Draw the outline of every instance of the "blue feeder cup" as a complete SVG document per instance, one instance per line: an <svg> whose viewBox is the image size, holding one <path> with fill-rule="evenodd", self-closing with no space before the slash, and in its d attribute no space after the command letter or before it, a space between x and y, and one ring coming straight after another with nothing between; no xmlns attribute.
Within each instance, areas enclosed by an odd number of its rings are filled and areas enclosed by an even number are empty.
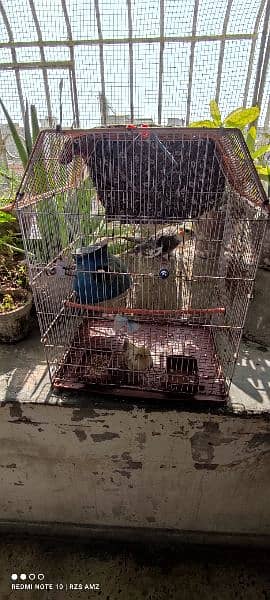
<svg viewBox="0 0 270 600"><path fill-rule="evenodd" d="M98 244L93 246L78 248L75 255L76 267L73 288L76 293L77 299L81 304L96 304L116 297L124 293L131 285L131 277L127 274L125 265L119 258L109 254L107 244L104 245Z"/></svg>

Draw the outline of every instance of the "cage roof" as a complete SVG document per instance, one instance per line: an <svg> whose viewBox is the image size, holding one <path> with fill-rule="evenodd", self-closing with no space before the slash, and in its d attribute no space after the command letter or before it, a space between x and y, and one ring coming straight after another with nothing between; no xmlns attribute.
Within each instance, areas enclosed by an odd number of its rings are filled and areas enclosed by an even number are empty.
<svg viewBox="0 0 270 600"><path fill-rule="evenodd" d="M40 133L35 145L17 195L17 208L29 207L39 199L49 200L55 194L66 191L83 183L85 165L89 165L90 154L95 153L94 165L96 161L97 143L103 139L102 148L105 140L117 143L117 148L121 141L134 143L141 133L147 131L138 128L130 129L125 126L103 127L86 130L45 130ZM195 153L197 162L200 143L214 144L214 154L229 185L252 206L260 209L260 214L268 217L269 207L267 198L241 132L237 129L213 128L194 128L152 127L147 129L148 136L154 136L166 151L166 144L174 143L182 145L181 156L186 149L183 143L197 144L198 149ZM41 176L45 178L48 184L48 191L38 192ZM102 150L101 160L105 161L110 160L110 150L107 159ZM203 152L207 155L209 149L205 148ZM132 155L136 150L135 145L132 148ZM129 147L125 145L125 153ZM187 162L190 154L188 151ZM79 161L75 160L78 155Z"/></svg>

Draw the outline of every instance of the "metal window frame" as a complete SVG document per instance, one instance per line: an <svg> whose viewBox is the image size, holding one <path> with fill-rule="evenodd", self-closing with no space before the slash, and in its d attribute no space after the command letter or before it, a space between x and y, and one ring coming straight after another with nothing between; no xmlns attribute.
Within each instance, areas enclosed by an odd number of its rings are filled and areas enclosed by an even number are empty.
<svg viewBox="0 0 270 600"><path fill-rule="evenodd" d="M221 83L223 63L224 57L226 37L227 29L233 0L228 0L223 23L222 33L223 39L221 40L219 57L218 64L217 78L216 89L215 99L217 103L219 103Z"/></svg>
<svg viewBox="0 0 270 600"><path fill-rule="evenodd" d="M254 60L256 48L256 43L258 39L258 34L259 26L267 0L262 0L258 11L253 32L254 33L254 37L251 44L250 54L248 66L245 86L244 93L244 99L243 104L246 108L248 97L253 66L254 66Z"/></svg>
<svg viewBox="0 0 270 600"><path fill-rule="evenodd" d="M14 38L12 29L3 4L2 0L0 0L0 12L2 16L4 24L6 28L9 39L9 43L7 47L11 50L12 62L11 68L12 67L14 68L17 87L20 105L21 113L24 121L25 107L21 81L16 52L14 45L13 47Z"/></svg>
<svg viewBox="0 0 270 600"><path fill-rule="evenodd" d="M99 0L94 0L95 9L97 26L98 31L99 45L100 68L101 86L100 102L101 116L101 124L106 126L107 120L107 109L106 92L105 79L104 56L103 47L104 43L103 39L101 21L99 6Z"/></svg>
<svg viewBox="0 0 270 600"><path fill-rule="evenodd" d="M131 37L115 38L100 38L86 39L46 40L42 41L42 47L84 46L130 44L131 40L133 44L144 44L161 43L160 35L158 36L148 37L138 36L130 38ZM192 35L176 36L164 36L164 42L175 43L183 42L182 43L221 41L225 39L223 34L214 34L212 35L200 35L196 36ZM8 48L12 47L16 48L25 47L38 47L41 45L36 41L14 41L10 42L0 42L0 48ZM251 33L246 33L228 34L225 36L226 40L251 40L257 37L253 32Z"/></svg>
<svg viewBox="0 0 270 600"><path fill-rule="evenodd" d="M262 99L263 93L263 89L266 78L267 70L269 64L270 44L270 33L269 29L270 17L270 0L267 0L265 12L264 22L263 29L261 37L261 42L257 65L257 69L256 78L254 86L254 92L253 97L252 104L256 104L260 105Z"/></svg>
<svg viewBox="0 0 270 600"><path fill-rule="evenodd" d="M246 33L228 33L228 26L233 0L227 0L227 4L221 34L213 35L196 35L198 15L201 0L194 0L192 27L191 35L166 35L164 26L166 5L164 0L160 0L160 28L159 35L153 37L141 36L135 36L133 26L133 7L132 0L126 0L126 4L128 27L128 36L119 38L104 38L102 31L102 19L99 0L94 0L94 5L98 36L92 39L75 39L72 33L72 23L67 6L66 0L60 0L67 33L67 38L63 40L44 40L36 11L35 0L29 0L33 20L37 34L37 39L33 41L18 41L14 39L14 35L4 7L4 0L0 0L0 10L8 35L8 41L0 42L0 48L7 48L11 50L12 62L0 63L0 70L14 70L15 74L22 117L25 111L22 85L20 77L20 70L27 69L42 69L49 121L52 122L52 111L50 90L47 69L69 69L70 90L73 113L73 126L78 128L80 124L79 104L77 86L76 71L75 48L82 46L99 46L99 62L101 89L100 94L101 125L106 125L108 109L106 95L106 86L104 48L111 45L128 45L129 57L129 86L130 120L134 121L135 108L134 103L134 46L138 44L159 44L159 55L157 101L158 124L162 125L164 58L166 43L185 43L190 45L189 70L186 110L186 125L190 119L194 78L194 60L196 44L202 42L220 42L215 98L218 102L220 95L225 47L226 41L245 40L251 43L244 90L244 106L246 106L250 90L250 81L253 70L257 43L260 39L259 56L256 67L256 80L254 85L253 102L262 102L266 80L270 49L270 41L268 30L270 11L270 0L261 0L256 17L253 31ZM45 47L51 48L64 47L69 49L70 61L45 61ZM40 61L18 62L16 52L16 48L38 48L40 52ZM270 119L269 106L266 112L266 121ZM263 18L263 30L260 32L260 25Z"/></svg>
<svg viewBox="0 0 270 600"><path fill-rule="evenodd" d="M75 65L75 59L74 46L73 44L69 46L71 66L70 67L70 85L72 101L74 119L74 123L75 127L79 128L80 126L79 106L78 97L76 76ZM65 21L67 32L68 39L72 42L73 41L71 24L68 13L66 2L65 0L61 0L61 3Z"/></svg>
<svg viewBox="0 0 270 600"><path fill-rule="evenodd" d="M128 22L128 31L130 40L129 43L129 78L130 100L130 111L131 123L135 122L134 121L134 71L133 48L133 42L132 40L133 36L132 13L132 9L131 0L127 0Z"/></svg>
<svg viewBox="0 0 270 600"><path fill-rule="evenodd" d="M200 0L195 0L194 5L193 19L192 28L192 37L193 39L190 45L190 57L189 70L188 93L187 100L186 121L186 125L188 125L190 121L191 104L192 94L192 84L193 78L194 58L195 50L196 36L197 22L198 16L199 4Z"/></svg>
<svg viewBox="0 0 270 600"><path fill-rule="evenodd" d="M32 12L33 20L36 29L38 40L41 60L44 64L46 61L45 53L43 45L42 34L36 10L34 0L28 0L31 11ZM49 125L52 126L52 110L50 93L48 77L46 67L41 67L42 69L43 79L45 92L45 96L47 105L49 122Z"/></svg>

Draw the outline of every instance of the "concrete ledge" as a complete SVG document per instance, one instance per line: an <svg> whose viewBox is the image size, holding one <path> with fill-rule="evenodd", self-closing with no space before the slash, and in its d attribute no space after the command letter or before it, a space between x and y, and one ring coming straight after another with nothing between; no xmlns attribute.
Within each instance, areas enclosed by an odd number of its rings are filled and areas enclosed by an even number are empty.
<svg viewBox="0 0 270 600"><path fill-rule="evenodd" d="M270 350L265 346L247 341L242 342L233 381L230 392L230 398L226 406L210 405L195 403L190 400L182 402L178 400L166 401L127 400L122 398L116 398L111 401L98 395L76 392L54 392L51 388L43 348L39 339L39 331L37 330L26 340L14 345L0 345L0 405L9 402L13 402L72 406L93 403L100 405L110 405L115 408L130 407L135 405L161 408L168 410L173 409L209 412L220 414L270 414Z"/></svg>
<svg viewBox="0 0 270 600"><path fill-rule="evenodd" d="M87 405L61 406L27 403L9 403L1 408L0 430L1 446L0 477L0 518L2 522L47 523L48 528L58 522L69 528L75 523L80 527L108 529L117 528L133 529L152 528L159 531L198 532L235 535L260 536L270 535L270 491L269 468L270 444L270 419L263 415L249 416L155 408L132 406L110 407L88 401Z"/></svg>
<svg viewBox="0 0 270 600"><path fill-rule="evenodd" d="M63 540L89 544L89 540L99 542L134 543L151 545L152 544L170 544L199 546L204 545L219 546L223 546L266 548L270 548L270 535L261 535L239 534L224 532L184 531L148 528L103 527L100 525L96 527L89 525L81 525L77 523L59 523L8 521L4 521L0 520L0 533L5 534L16 535L16 537L28 535L37 536L39 540L43 537L53 538L55 542Z"/></svg>
<svg viewBox="0 0 270 600"><path fill-rule="evenodd" d="M6 530L45 531L55 533L57 529L67 535L74 531L83 536L142 536L155 531L157 535L178 537L184 541L223 543L234 538L236 543L268 544L270 533L270 494L269 461L270 454L269 377L270 354L266 348L243 342L230 401L225 408L185 402L132 402L121 399L112 400L85 394L54 394L50 388L46 365L37 336L14 346L2 346L0 426L1 451L0 470L0 526Z"/></svg>

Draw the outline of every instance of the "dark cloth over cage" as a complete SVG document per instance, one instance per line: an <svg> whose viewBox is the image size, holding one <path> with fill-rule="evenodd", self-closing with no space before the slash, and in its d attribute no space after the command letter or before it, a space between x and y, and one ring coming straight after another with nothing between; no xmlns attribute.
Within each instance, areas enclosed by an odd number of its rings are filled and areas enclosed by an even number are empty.
<svg viewBox="0 0 270 600"><path fill-rule="evenodd" d="M225 185L225 178L222 168L220 150L212 139L204 139L165 141L160 140L158 134L149 133L147 138L141 135L131 136L127 133L125 139L112 139L108 134L99 138L92 136L73 140L73 148L63 155L62 162L68 161L70 156L81 155L88 166L90 175L96 187L99 198L105 209L108 218L122 217L139 218L149 218L168 219L177 218L181 220L197 218L213 208L218 208L221 203Z"/></svg>

